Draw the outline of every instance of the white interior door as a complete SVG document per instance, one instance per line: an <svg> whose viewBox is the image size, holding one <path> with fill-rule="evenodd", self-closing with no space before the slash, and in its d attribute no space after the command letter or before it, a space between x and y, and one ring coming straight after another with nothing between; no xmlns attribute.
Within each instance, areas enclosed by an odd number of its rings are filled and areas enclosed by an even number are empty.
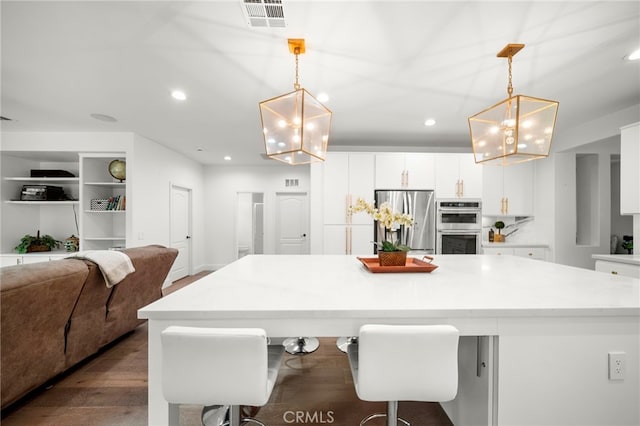
<svg viewBox="0 0 640 426"><path fill-rule="evenodd" d="M309 254L308 233L308 200L307 193L277 193L277 200L276 242L276 254Z"/></svg>
<svg viewBox="0 0 640 426"><path fill-rule="evenodd" d="M192 274L191 273L191 189L178 186L172 184L171 189L171 228L170 232L171 236L171 247L176 248L179 252L169 275L170 281L174 281Z"/></svg>

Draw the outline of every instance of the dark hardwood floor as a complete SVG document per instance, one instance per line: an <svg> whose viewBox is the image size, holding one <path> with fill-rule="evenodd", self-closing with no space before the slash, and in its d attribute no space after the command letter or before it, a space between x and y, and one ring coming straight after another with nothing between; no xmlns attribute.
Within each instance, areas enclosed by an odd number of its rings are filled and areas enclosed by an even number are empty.
<svg viewBox="0 0 640 426"><path fill-rule="evenodd" d="M61 376L2 414L2 426L31 425L82 426L125 425L147 425L147 325L143 324L137 329ZM370 413L385 410L385 404L360 401L355 392L346 356L336 348L334 338L322 338L320 348L312 354L301 356L285 355L276 386L268 404L260 409L256 417L270 426L309 425L336 425L341 426L358 425L361 419ZM452 424L438 404L407 402L400 402L399 415L417 426L448 426ZM181 409L181 425L200 425L201 407L184 405ZM186 285L201 276L178 281L167 293ZM367 424L373 426L385 425L384 419L378 419Z"/></svg>

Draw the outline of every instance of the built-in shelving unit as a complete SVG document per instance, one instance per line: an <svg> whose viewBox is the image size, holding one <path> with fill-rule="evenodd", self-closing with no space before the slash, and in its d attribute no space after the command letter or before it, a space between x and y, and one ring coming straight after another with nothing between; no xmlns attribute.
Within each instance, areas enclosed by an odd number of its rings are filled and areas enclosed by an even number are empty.
<svg viewBox="0 0 640 426"><path fill-rule="evenodd" d="M79 236L80 187L79 158L77 152L17 151L3 151L1 172L2 216L2 233L0 241L1 246L0 253L3 257L2 265L6 264L4 256L12 256L16 258L8 260L10 264L47 260L61 257L53 252L47 252L41 256L15 254L15 247L25 234L34 235L39 231L43 234L50 235L61 242L72 235ZM23 200L22 192L25 185L41 185L61 187L64 192L64 200ZM35 170L62 170L73 177L31 177ZM66 252L61 248L62 256Z"/></svg>
<svg viewBox="0 0 640 426"><path fill-rule="evenodd" d="M80 154L81 185L81 228L80 245L82 250L94 250L124 247L126 243L127 217L126 210L126 198L127 186L126 181L120 181L114 178L109 174L108 167L110 162L116 159L125 159L125 153L105 153L95 154Z"/></svg>

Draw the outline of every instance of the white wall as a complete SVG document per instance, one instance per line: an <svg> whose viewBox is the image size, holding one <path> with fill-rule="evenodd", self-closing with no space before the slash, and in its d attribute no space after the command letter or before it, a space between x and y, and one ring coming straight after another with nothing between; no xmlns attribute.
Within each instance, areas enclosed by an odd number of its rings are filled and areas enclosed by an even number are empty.
<svg viewBox="0 0 640 426"><path fill-rule="evenodd" d="M640 117L640 103L617 111L611 112L599 118L565 130L554 135L552 146L552 152L562 152L586 144L599 141L616 136L620 136L620 128L638 121L638 117ZM562 122L562 105L559 110L558 124Z"/></svg>
<svg viewBox="0 0 640 426"><path fill-rule="evenodd" d="M555 191L552 202L555 219L555 227L553 243L554 247L554 262L586 268L593 269L595 264L592 258L592 254L609 254L611 227L611 202L610 163L611 154L619 153L619 137L617 144L615 138L610 138L599 142L580 146L567 152L554 154L553 159L554 165L553 176ZM598 178L593 196L598 198L597 208L593 213L597 215L597 221L594 226L592 244L576 244L576 154L596 154L598 158L597 166L598 170Z"/></svg>
<svg viewBox="0 0 640 426"><path fill-rule="evenodd" d="M205 246L207 261L211 269L217 269L237 259L235 231L236 227L236 198L238 192L262 192L265 196L264 201L265 229L264 236L265 240L264 254L275 254L275 240L274 235L276 219L276 192L309 192L309 165L291 166L284 164L269 164L271 165L248 167L236 166L209 166L205 168L205 195L204 199L205 223ZM299 187L285 187L285 179L298 179Z"/></svg>
<svg viewBox="0 0 640 426"><path fill-rule="evenodd" d="M619 254L625 254L628 252L621 247L622 239L624 235L633 235L633 217L628 215L620 215L620 161L618 156L611 161L611 234L618 236L617 248L616 246L615 252Z"/></svg>
<svg viewBox="0 0 640 426"><path fill-rule="evenodd" d="M170 206L171 184L192 189L192 274L207 269L205 258L204 215L203 197L204 193L204 169L202 165L144 137L135 134L133 152L131 156L134 167L130 168L131 180L134 186L132 200L126 200L132 213L131 240L127 245L138 246L150 244L159 244L171 247L170 224Z"/></svg>

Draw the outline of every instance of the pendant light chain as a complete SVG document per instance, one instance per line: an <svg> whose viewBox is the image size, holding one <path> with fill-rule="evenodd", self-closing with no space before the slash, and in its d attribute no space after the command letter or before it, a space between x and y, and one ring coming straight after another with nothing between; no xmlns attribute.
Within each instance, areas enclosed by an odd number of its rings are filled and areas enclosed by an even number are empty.
<svg viewBox="0 0 640 426"><path fill-rule="evenodd" d="M512 96L513 91L512 82L512 55L508 55L508 86L507 91L510 99Z"/></svg>
<svg viewBox="0 0 640 426"><path fill-rule="evenodd" d="M294 87L295 91L300 89L299 78L299 52L300 50L297 46L294 53L295 55L295 80Z"/></svg>

